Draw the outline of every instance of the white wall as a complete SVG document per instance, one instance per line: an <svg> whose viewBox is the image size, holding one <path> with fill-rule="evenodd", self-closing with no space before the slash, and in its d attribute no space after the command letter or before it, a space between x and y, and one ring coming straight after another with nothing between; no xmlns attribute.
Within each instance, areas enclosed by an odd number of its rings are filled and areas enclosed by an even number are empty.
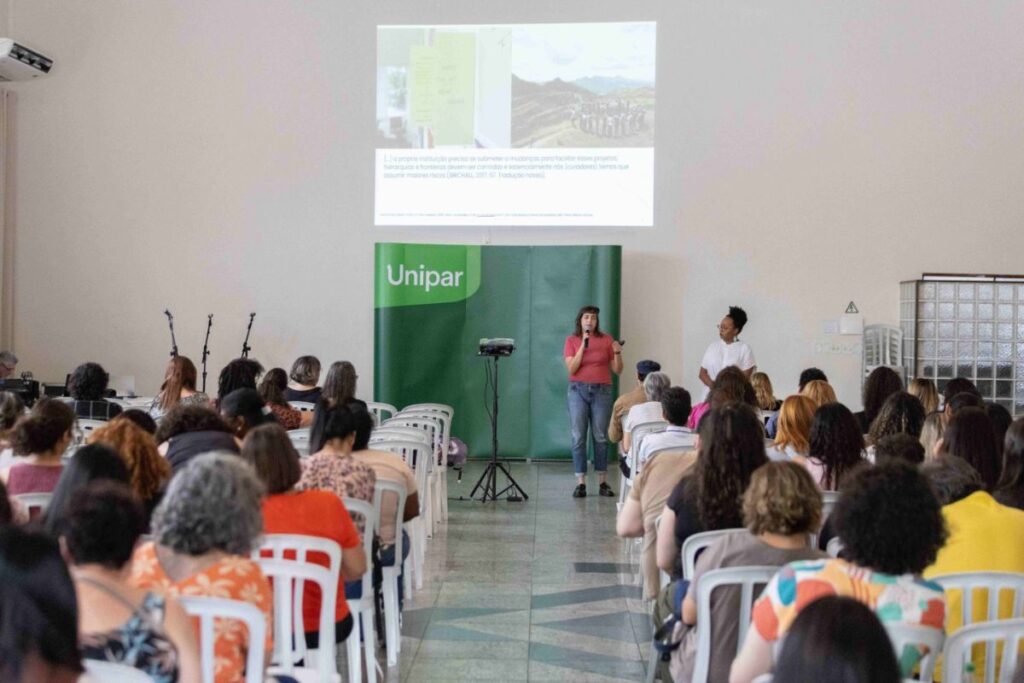
<svg viewBox="0 0 1024 683"><path fill-rule="evenodd" d="M1024 4L1017 2L715 2L568 0L559 3L392 0L388 2L194 0L61 2L52 0L13 0L10 19L12 36L57 58L49 78L18 86L16 307L14 337L23 368L56 379L81 360L98 360L114 374L135 374L141 391L155 390L169 349L162 309L175 311L181 351L197 360L207 312L215 312L212 372L239 352L248 311L257 311L252 354L268 365L287 364L300 352L354 361L366 396L372 379L372 258L374 241L411 240L524 244L620 243L624 245L623 305L627 363L646 356L660 359L673 378L694 389L700 357L728 303L744 304L752 319L745 336L784 396L801 368L814 363L827 371L843 401L859 404L858 357L815 354L823 319L835 319L853 299L871 322L896 322L899 281L927 271L1012 273L1022 271L1024 147ZM372 227L375 25L381 23L653 20L659 21L655 227L648 230L570 229L376 229Z"/></svg>

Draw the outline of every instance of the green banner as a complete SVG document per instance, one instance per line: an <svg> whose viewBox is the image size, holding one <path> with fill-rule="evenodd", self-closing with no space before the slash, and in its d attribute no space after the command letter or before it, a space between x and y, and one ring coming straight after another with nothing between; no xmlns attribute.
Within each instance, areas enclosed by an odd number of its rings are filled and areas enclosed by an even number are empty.
<svg viewBox="0 0 1024 683"><path fill-rule="evenodd" d="M572 333L575 316L581 306L591 304L601 308L601 327L616 335L619 330L621 246L524 247L409 244L383 243L376 245L375 298L375 398L400 407L417 402L445 402L456 409L452 433L467 442L471 457L488 456L491 449L490 400L485 392L485 360L477 355L480 338L515 338L516 353L499 361L499 451L502 456L565 459L571 457L566 397L568 382L563 355L564 338Z"/></svg>

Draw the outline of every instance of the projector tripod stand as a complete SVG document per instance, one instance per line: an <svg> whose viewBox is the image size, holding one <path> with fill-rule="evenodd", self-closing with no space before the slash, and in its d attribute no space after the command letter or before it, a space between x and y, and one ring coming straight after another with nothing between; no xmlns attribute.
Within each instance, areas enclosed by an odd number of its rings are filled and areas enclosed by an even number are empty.
<svg viewBox="0 0 1024 683"><path fill-rule="evenodd" d="M480 354L485 356L486 383L492 387L492 404L489 414L491 419L492 435L492 446L491 459L469 496L475 500L478 488L482 490L480 501L496 500L508 491L507 502L521 502L528 499L528 495L522 489L502 462L498 462L498 411L499 405L498 382L498 364L499 356L495 354ZM498 470L508 479L508 485L500 491L497 490ZM491 370L491 365L488 361L493 361L493 377Z"/></svg>

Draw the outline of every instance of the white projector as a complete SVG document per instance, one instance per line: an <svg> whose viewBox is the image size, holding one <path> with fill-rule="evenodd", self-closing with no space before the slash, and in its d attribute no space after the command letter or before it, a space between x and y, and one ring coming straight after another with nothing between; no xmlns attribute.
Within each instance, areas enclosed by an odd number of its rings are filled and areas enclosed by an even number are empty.
<svg viewBox="0 0 1024 683"><path fill-rule="evenodd" d="M45 56L21 45L10 39L0 39L0 81L26 81L34 79L49 73L54 62Z"/></svg>

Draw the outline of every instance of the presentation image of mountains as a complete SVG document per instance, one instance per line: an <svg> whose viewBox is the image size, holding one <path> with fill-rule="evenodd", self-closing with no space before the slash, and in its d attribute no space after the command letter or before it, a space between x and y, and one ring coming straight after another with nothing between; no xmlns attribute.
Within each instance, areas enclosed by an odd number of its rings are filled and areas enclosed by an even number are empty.
<svg viewBox="0 0 1024 683"><path fill-rule="evenodd" d="M541 83L525 80L513 73L511 85L512 147L561 147L574 148L597 147L654 147L654 130L655 87L653 83L613 76L588 76L566 81L557 78Z"/></svg>

